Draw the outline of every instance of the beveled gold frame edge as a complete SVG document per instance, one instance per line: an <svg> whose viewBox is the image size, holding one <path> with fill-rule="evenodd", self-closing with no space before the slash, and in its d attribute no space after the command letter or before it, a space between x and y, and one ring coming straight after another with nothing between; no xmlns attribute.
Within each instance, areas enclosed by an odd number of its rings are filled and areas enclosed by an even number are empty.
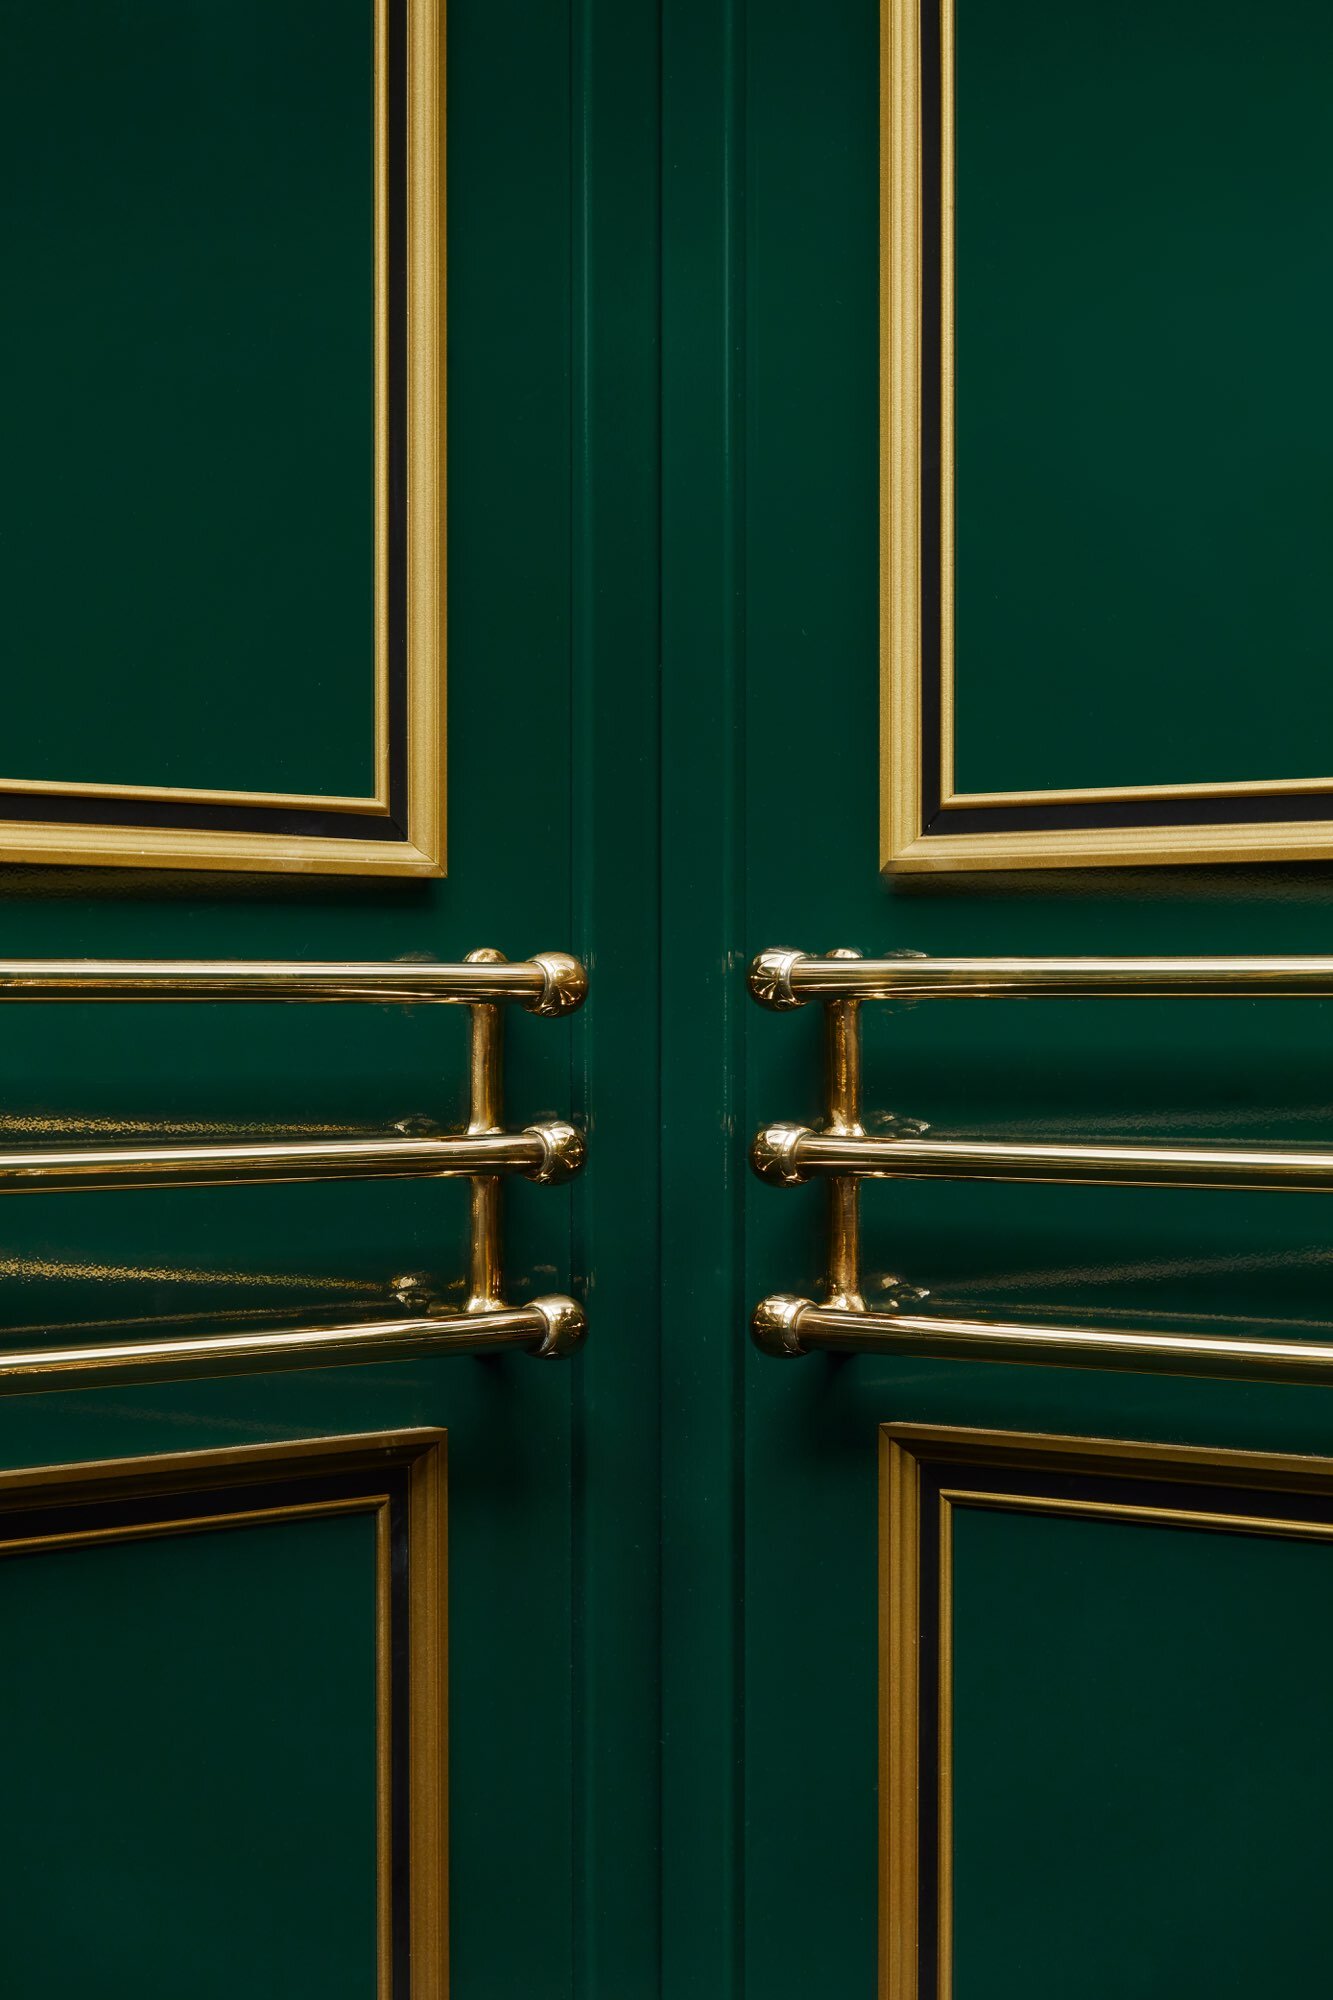
<svg viewBox="0 0 1333 2000"><path fill-rule="evenodd" d="M918 1951L918 1767L920 1544L920 1462L900 1444L889 1425L880 1428L879 1751L879 2000L916 2000Z"/></svg>
<svg viewBox="0 0 1333 2000"><path fill-rule="evenodd" d="M958 835L924 835L918 830L890 852L883 867L901 875L1024 869L1276 862L1333 857L1333 821L1296 821L1245 824L1219 823L1183 829L1147 827L1108 829L1011 831Z"/></svg>
<svg viewBox="0 0 1333 2000"><path fill-rule="evenodd" d="M920 83L919 22L915 0L880 0L880 449L881 867L897 866L920 835L922 806L919 775L920 711L920 338L921 334Z"/></svg>
<svg viewBox="0 0 1333 2000"><path fill-rule="evenodd" d="M923 1460L1084 1471L1114 1476L1141 1465L1185 1486L1224 1473L1233 1487L1296 1491L1333 1490L1333 1457L1040 1433L1027 1433L891 1422L880 1425L879 1688L880 1794L879 1915L879 2000L927 2000L920 1987L918 1955L920 1505L920 1471ZM950 1694L952 1673L952 1508L973 1498L965 1489L942 1489L940 1521L938 1979L933 2000L952 2000L952 1751ZM996 1496L982 1493L977 1504L1085 1518L1119 1518L1236 1533L1302 1535L1302 1525L1249 1516L1213 1517L1185 1508L1140 1508L1118 1503L1074 1503L1052 1496ZM1308 1524L1311 1537L1333 1540L1333 1525Z"/></svg>
<svg viewBox="0 0 1333 2000"><path fill-rule="evenodd" d="M408 0L407 219L407 501L408 819L406 849L430 860L433 875L446 873L447 406L446 83L445 0Z"/></svg>

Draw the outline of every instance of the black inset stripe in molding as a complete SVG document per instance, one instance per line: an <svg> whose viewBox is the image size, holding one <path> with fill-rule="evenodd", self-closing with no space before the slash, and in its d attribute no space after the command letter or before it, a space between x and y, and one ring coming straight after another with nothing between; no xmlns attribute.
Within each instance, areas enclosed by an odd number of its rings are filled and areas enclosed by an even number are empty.
<svg viewBox="0 0 1333 2000"><path fill-rule="evenodd" d="M0 794L0 820L79 826L252 833L357 840L403 840L406 828L391 815L301 808L210 804L167 800L105 799L48 793Z"/></svg>
<svg viewBox="0 0 1333 2000"><path fill-rule="evenodd" d="M406 623L407 235L407 0L388 0L388 371L388 688L389 790L387 815L335 809L80 796L52 789L0 795L0 820L72 826L237 833L377 842L402 842L407 832L408 717Z"/></svg>
<svg viewBox="0 0 1333 2000"><path fill-rule="evenodd" d="M941 546L942 298L942 71L939 0L920 0L922 277L922 361L920 427L920 730L922 830L924 837L1008 832L1191 828L1333 821L1333 793L1285 791L1232 796L1204 793L1185 798L1120 799L943 808L940 777L943 703L940 612L943 586Z"/></svg>
<svg viewBox="0 0 1333 2000"><path fill-rule="evenodd" d="M920 536L920 730L922 825L927 833L940 807L942 696L941 622L942 571L941 534L942 310L942 165L940 0L920 0L921 100L921 229Z"/></svg>
<svg viewBox="0 0 1333 2000"><path fill-rule="evenodd" d="M388 308L388 593L387 618L389 767L389 814L393 835L404 836L407 824L408 725L407 680L407 83L408 47L407 0L390 0L388 15Z"/></svg>
<svg viewBox="0 0 1333 2000"><path fill-rule="evenodd" d="M1252 793L1233 797L1206 794L1174 799L1107 800L1029 805L939 808L936 781L934 810L923 828L926 835L961 834L1009 831L1232 826L1333 820L1333 792ZM933 766L938 772L938 751Z"/></svg>

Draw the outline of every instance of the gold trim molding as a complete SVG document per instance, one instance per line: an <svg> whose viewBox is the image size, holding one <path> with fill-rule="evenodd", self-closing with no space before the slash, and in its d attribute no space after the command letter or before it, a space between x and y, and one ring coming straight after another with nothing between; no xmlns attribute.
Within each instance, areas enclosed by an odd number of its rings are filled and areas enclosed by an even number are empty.
<svg viewBox="0 0 1333 2000"><path fill-rule="evenodd" d="M374 19L374 548L374 655L373 789L364 796L0 777L0 798L50 801L50 816L0 819L0 861L173 869L432 876L445 873L445 453L445 0L368 0ZM404 687L394 726L389 649L390 541L390 148L399 146L404 198L406 369L402 390L406 490ZM405 131L390 132L391 8L399 5L405 25ZM226 820L238 814L324 816L333 830L238 830ZM391 800L391 735L404 736L406 780L400 801ZM99 803L116 808L113 824L84 817ZM61 818L59 804L82 802L84 815ZM397 823L388 837L373 837L374 826L392 817ZM144 824L131 821L135 804L146 808ZM186 809L182 823L171 823L172 808ZM211 811L222 815L216 825L199 823Z"/></svg>
<svg viewBox="0 0 1333 2000"><path fill-rule="evenodd" d="M446 1458L445 1432L421 1429L42 1467L0 1472L0 1559L127 1540L144 1540L359 1512L373 1516L376 1542L376 1814L377 2000L407 2000L395 1989L394 1958L411 1963L411 2000L446 2000L447 1993ZM406 1713L394 1712L395 1660L406 1654ZM402 1819L406 1791L407 1857L394 1853L394 1825ZM59 1509L59 1528L43 1529L42 1514Z"/></svg>
<svg viewBox="0 0 1333 2000"><path fill-rule="evenodd" d="M901 874L1015 868L1277 861L1333 855L1333 820L1286 816L1333 793L1333 776L965 793L955 787L954 577L955 573L955 0L880 0L880 506L881 868ZM939 754L938 800L925 782L924 629L926 604L923 426L929 371L938 366L939 518L938 522ZM939 159L925 160L923 12L925 3L938 7ZM960 815L1019 809L1029 824L959 829ZM926 352L926 287L938 273L939 352ZM1153 808L1204 806L1211 800L1218 808L1178 823L1150 823ZM1271 818L1228 817L1227 802L1273 801ZM1136 805L1145 809L1144 823L1095 824L1095 808L1110 806L1118 823ZM927 243L926 184L937 189L938 243ZM1050 820L1065 808L1089 808L1088 824L1060 826Z"/></svg>
<svg viewBox="0 0 1333 2000"><path fill-rule="evenodd" d="M1333 1503L1333 1459L1090 1438L891 1423L880 1429L880 1869L880 2000L953 2000L952 1530L959 1506L1190 1528L1206 1532L1333 1541L1333 1519L1301 1515L1301 1495ZM938 1722L932 1744L923 1730L924 1685L933 1672ZM1196 1503L1192 1487L1237 1495L1236 1509ZM923 1581L935 1569L937 1615L927 1631ZM923 1828L933 1820L936 1831L931 1854L923 1854ZM1066 1490L1071 1473L1094 1489L1081 1495ZM1131 1498L1136 1481L1155 1488L1152 1500ZM936 1886L930 1910L923 1903L923 1882L932 1875ZM933 1789L933 1814L921 1811L927 1785ZM996 1472L1014 1477L1009 1486L987 1483Z"/></svg>

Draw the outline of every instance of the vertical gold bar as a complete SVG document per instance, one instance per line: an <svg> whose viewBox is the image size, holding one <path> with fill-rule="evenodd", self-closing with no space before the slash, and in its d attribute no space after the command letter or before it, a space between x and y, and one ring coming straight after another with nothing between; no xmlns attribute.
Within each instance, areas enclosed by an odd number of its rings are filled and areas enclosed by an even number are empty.
<svg viewBox="0 0 1333 2000"><path fill-rule="evenodd" d="M377 1827L377 2000L393 2000L393 1902L394 1858L392 1849L393 1817L392 1556L390 1502L386 1499L377 1504L375 1522L376 1541Z"/></svg>
<svg viewBox="0 0 1333 2000"><path fill-rule="evenodd" d="M409 1781L410 1849L408 1860L411 1987L413 2000L444 2000L449 1988L447 1765L447 1564L446 1441L442 1438L437 1447L414 1456L409 1469L408 1506L409 1737L411 1748Z"/></svg>
<svg viewBox="0 0 1333 2000"><path fill-rule="evenodd" d="M830 1001L825 1006L827 1114L826 1131L837 1136L861 1136L861 1045L858 1001L844 998ZM860 1237L859 1182L855 1174L833 1175L829 1181L830 1253L827 1303L857 1309L865 1304L860 1291ZM831 958L856 958L861 954L847 949L826 954Z"/></svg>
<svg viewBox="0 0 1333 2000"><path fill-rule="evenodd" d="M919 1464L914 1455L881 1430L880 1705L880 2000L918 2000L918 1845L919 1561Z"/></svg>
<svg viewBox="0 0 1333 2000"><path fill-rule="evenodd" d="M937 2000L951 2000L953 1985L953 1804L952 1744L953 1692L953 1615L952 1592L953 1507L949 1499L940 1499L939 1538L937 1807Z"/></svg>
<svg viewBox="0 0 1333 2000"><path fill-rule="evenodd" d="M445 0L407 0L407 492L406 496L409 840L444 867L445 829L446 480L445 187Z"/></svg>
<svg viewBox="0 0 1333 2000"><path fill-rule="evenodd" d="M886 868L921 836L920 735L920 658L921 284L922 280L920 22L918 0L881 0L880 404L881 865Z"/></svg>
<svg viewBox="0 0 1333 2000"><path fill-rule="evenodd" d="M501 1250L501 1181L498 1176L478 1175L471 1181L471 1220L468 1311L487 1311L500 1304L502 1285ZM470 1090L469 1134L492 1133L502 1128L502 1081L503 1015L500 1007L491 1003L477 1003L471 1006ZM503 963L503 953L487 948L469 954L469 963Z"/></svg>

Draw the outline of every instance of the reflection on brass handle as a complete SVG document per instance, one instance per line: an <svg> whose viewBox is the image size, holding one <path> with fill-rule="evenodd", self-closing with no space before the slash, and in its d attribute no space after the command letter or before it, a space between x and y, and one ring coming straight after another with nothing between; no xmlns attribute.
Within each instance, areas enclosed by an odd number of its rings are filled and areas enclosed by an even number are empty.
<svg viewBox="0 0 1333 2000"><path fill-rule="evenodd" d="M508 963L498 953L480 952L459 963L375 962L0 960L0 1001L129 1001L391 1003L448 1002L458 1004L518 1002L539 1015L560 1015L579 1007L587 991L586 973L578 961L564 953L541 953L526 961Z"/></svg>
<svg viewBox="0 0 1333 2000"><path fill-rule="evenodd" d="M957 997L1333 997L1333 957L998 959L861 958L853 951L837 951L822 959L786 949L762 952L749 971L751 991L760 1003L780 1011L820 1000L826 1017L826 1120L821 1130L778 1123L761 1129L751 1152L755 1171L771 1185L794 1186L816 1177L828 1180L831 1249L825 1297L816 1301L779 1294L760 1303L752 1322L756 1343L767 1355L793 1359L816 1349L1035 1363L1274 1381L1333 1381L1333 1345L1153 1332L1109 1331L962 1319L907 1310L921 1295L901 1287L892 1310L868 1310L860 1291L859 1184L866 1177L1333 1191L1333 1152L1317 1149L938 1140L914 1130L898 1136L867 1136L861 1120L859 1004L864 1000Z"/></svg>
<svg viewBox="0 0 1333 2000"><path fill-rule="evenodd" d="M181 1338L155 1337L93 1345L0 1352L0 1392L30 1393L46 1389L104 1386L124 1381L175 1380L424 1358L451 1353L486 1354L514 1348L546 1358L561 1358L573 1352L586 1335L586 1319L581 1307L565 1296L542 1297L523 1307L496 1306L486 1311L440 1311L405 1318L273 1331L253 1330Z"/></svg>
<svg viewBox="0 0 1333 2000"><path fill-rule="evenodd" d="M436 1178L518 1173L543 1184L568 1177L581 1166L585 1150L582 1136L571 1126L556 1121L519 1131L435 1136L137 1146L42 1147L0 1151L0 1195L15 1193L228 1185L246 1182L300 1182L331 1179Z"/></svg>
<svg viewBox="0 0 1333 2000"><path fill-rule="evenodd" d="M760 1303L751 1323L755 1341L763 1352L777 1358L795 1358L819 1349L850 1353L872 1353L924 1359L959 1359L1269 1382L1333 1383L1333 1344L1155 1332L1036 1325L891 1311L847 1310L779 1294Z"/></svg>
<svg viewBox="0 0 1333 2000"><path fill-rule="evenodd" d="M881 959L863 959L858 953L838 952L822 958L786 948L762 951L752 964L749 977L752 995L763 1005L781 1011L817 1000L894 1000L960 997L984 998L1209 997L1333 997L1333 955L1184 957L936 958L912 953Z"/></svg>
<svg viewBox="0 0 1333 2000"><path fill-rule="evenodd" d="M472 1182L468 1291L464 1310L345 1325L114 1341L100 1345L0 1353L0 1392L135 1378L160 1379L518 1348L544 1358L562 1358L580 1344L587 1326L581 1306L561 1295L514 1307L502 1297L501 1192L504 1178L516 1173L542 1185L569 1178L585 1161L584 1137L572 1124L558 1119L507 1131L502 1114L502 1004L515 1001L541 1016L567 1015L581 1004L588 985L583 967L566 953L545 953L515 965L484 949L458 964L346 964L179 961L0 961L0 1000L421 1002L467 1004L471 1011L469 1120L465 1132L432 1136L0 1149L0 1194L341 1179L465 1176Z"/></svg>
<svg viewBox="0 0 1333 2000"><path fill-rule="evenodd" d="M779 1125L762 1129L752 1146L752 1162L759 1177L774 1185L797 1185L814 1176L845 1174L873 1178L1081 1183L1333 1192L1333 1152L1322 1150L1204 1147L1171 1144L1115 1145L942 1140L819 1133L799 1126Z"/></svg>

